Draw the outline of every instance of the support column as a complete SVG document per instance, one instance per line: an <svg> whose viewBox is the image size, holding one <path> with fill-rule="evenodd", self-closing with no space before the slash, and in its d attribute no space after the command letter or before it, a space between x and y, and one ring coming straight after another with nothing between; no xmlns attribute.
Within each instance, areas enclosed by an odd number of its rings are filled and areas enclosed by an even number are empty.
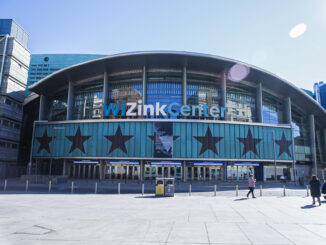
<svg viewBox="0 0 326 245"><path fill-rule="evenodd" d="M187 69L185 65L183 68L183 73L182 88L182 104L185 105L187 104Z"/></svg>
<svg viewBox="0 0 326 245"><path fill-rule="evenodd" d="M310 140L312 156L313 168L313 174L317 175L317 166L316 151L315 134L315 129L314 116L315 115L311 114L308 116L309 120L309 124Z"/></svg>
<svg viewBox="0 0 326 245"><path fill-rule="evenodd" d="M74 86L72 82L70 80L69 82L68 91L67 108L67 120L72 120L73 111L74 101Z"/></svg>
<svg viewBox="0 0 326 245"><path fill-rule="evenodd" d="M146 66L143 66L143 70L142 83L142 103L144 106L147 102L147 96L146 91L147 93L147 87Z"/></svg>
<svg viewBox="0 0 326 245"><path fill-rule="evenodd" d="M144 181L145 180L144 175L144 160L141 160L140 163L140 176L139 176L141 181Z"/></svg>
<svg viewBox="0 0 326 245"><path fill-rule="evenodd" d="M45 96L44 95L40 95L40 99L39 112L39 120L46 120L46 114L47 100Z"/></svg>
<svg viewBox="0 0 326 245"><path fill-rule="evenodd" d="M183 182L186 182L187 180L186 172L187 174L186 169L186 161L183 161L182 164L182 172Z"/></svg>
<svg viewBox="0 0 326 245"><path fill-rule="evenodd" d="M262 106L263 108L262 103L262 84L261 82L257 84L256 91L256 108L257 118L257 122L263 122L263 115Z"/></svg>
<svg viewBox="0 0 326 245"><path fill-rule="evenodd" d="M102 180L104 179L104 161L102 160L98 161L100 162L99 169L99 179Z"/></svg>
<svg viewBox="0 0 326 245"><path fill-rule="evenodd" d="M103 104L107 104L108 103L109 95L109 87L108 76L107 72L104 72L103 90ZM106 117L104 115L104 111L102 108L102 118Z"/></svg>
<svg viewBox="0 0 326 245"><path fill-rule="evenodd" d="M220 82L221 86L221 107L222 107L226 108L227 106L226 95L226 71L224 70L221 74L221 84ZM224 115L224 120L227 120L228 111L226 110Z"/></svg>
<svg viewBox="0 0 326 245"><path fill-rule="evenodd" d="M66 176L67 174L67 159L64 159L63 162L63 174L61 175Z"/></svg>
<svg viewBox="0 0 326 245"><path fill-rule="evenodd" d="M290 124L292 120L291 107L291 99L292 98L288 97L284 99L284 120L283 118L284 123L289 124Z"/></svg>

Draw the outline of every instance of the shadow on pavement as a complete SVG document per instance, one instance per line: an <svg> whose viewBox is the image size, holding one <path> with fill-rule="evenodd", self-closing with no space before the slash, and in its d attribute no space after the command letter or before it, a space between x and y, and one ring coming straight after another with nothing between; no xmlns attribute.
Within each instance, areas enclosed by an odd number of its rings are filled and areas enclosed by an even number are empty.
<svg viewBox="0 0 326 245"><path fill-rule="evenodd" d="M137 196L133 198L164 198L162 197L158 197L154 195L148 195L144 196Z"/></svg>
<svg viewBox="0 0 326 245"><path fill-rule="evenodd" d="M235 201L239 201L248 200L248 198L239 198L237 199L233 200Z"/></svg>
<svg viewBox="0 0 326 245"><path fill-rule="evenodd" d="M306 205L301 207L301 209L309 209L317 207L319 207L311 204L310 205Z"/></svg>

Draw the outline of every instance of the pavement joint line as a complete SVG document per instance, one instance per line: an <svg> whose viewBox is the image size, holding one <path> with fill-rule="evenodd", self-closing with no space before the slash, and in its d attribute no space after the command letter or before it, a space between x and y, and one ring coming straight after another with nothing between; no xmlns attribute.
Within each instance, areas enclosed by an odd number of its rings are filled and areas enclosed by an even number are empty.
<svg viewBox="0 0 326 245"><path fill-rule="evenodd" d="M275 231L287 240L292 244L296 244L293 242L283 234L272 226L267 222L265 224L273 230Z"/></svg>
<svg viewBox="0 0 326 245"><path fill-rule="evenodd" d="M168 244L168 239L169 239L175 224L175 222L174 220L169 231L168 235L164 244Z"/></svg>
<svg viewBox="0 0 326 245"><path fill-rule="evenodd" d="M218 218L212 206L212 204L209 204L209 206L214 215L214 216L216 220L217 223L219 219Z"/></svg>
<svg viewBox="0 0 326 245"><path fill-rule="evenodd" d="M302 224L298 224L300 223L296 224L297 225L304 229L305 230L323 239L324 240L326 240L326 238L322 236L317 233L314 232L309 229L305 228L307 227L302 226ZM312 224L315 225L317 224Z"/></svg>
<svg viewBox="0 0 326 245"><path fill-rule="evenodd" d="M239 229L242 233L248 240L252 245L254 245L253 241L251 240L243 230L239 224L237 223L234 224L239 228Z"/></svg>
<svg viewBox="0 0 326 245"><path fill-rule="evenodd" d="M208 231L206 222L204 222L206 232L207 236L208 243L211 244Z"/></svg>
<svg viewBox="0 0 326 245"><path fill-rule="evenodd" d="M244 220L243 224L244 223L248 223L248 222L242 214L234 208L232 204L229 206Z"/></svg>

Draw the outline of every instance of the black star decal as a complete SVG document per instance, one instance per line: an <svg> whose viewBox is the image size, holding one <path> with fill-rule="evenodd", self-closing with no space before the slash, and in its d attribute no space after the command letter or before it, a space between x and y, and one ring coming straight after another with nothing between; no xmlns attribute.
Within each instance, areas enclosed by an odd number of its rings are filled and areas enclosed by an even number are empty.
<svg viewBox="0 0 326 245"><path fill-rule="evenodd" d="M244 147L242 155L245 155L247 152L251 151L257 155L258 155L257 149L256 148L256 144L258 144L262 139L257 138L253 138L250 128L249 127L248 133L246 138L237 138L240 142L244 144Z"/></svg>
<svg viewBox="0 0 326 245"><path fill-rule="evenodd" d="M111 147L109 153L110 153L114 150L118 148L122 150L125 153L127 153L127 150L125 146L125 142L132 138L134 136L128 135L122 135L121 129L119 125L118 128L115 134L115 135L112 136L108 135L103 137L105 137L112 142Z"/></svg>
<svg viewBox="0 0 326 245"><path fill-rule="evenodd" d="M40 144L39 148L37 153L40 153L42 149L44 149L49 153L50 153L50 149L49 144L52 140L52 137L47 135L47 131L45 128L45 130L42 137L36 137L37 140ZM55 138L54 136L53 139Z"/></svg>
<svg viewBox="0 0 326 245"><path fill-rule="evenodd" d="M72 142L72 144L69 153L70 153L76 149L76 148L80 149L84 154L85 152L85 151L83 143L88 140L91 136L82 136L81 133L80 126L79 126L76 132L75 136L66 136L66 138Z"/></svg>
<svg viewBox="0 0 326 245"><path fill-rule="evenodd" d="M218 155L218 152L215 145L218 142L222 139L224 138L222 137L213 137L211 131L209 126L206 131L205 136L194 136L198 141L202 143L201 152L200 150L199 156L207 150L211 150L213 152Z"/></svg>
<svg viewBox="0 0 326 245"><path fill-rule="evenodd" d="M292 142L291 140L287 140L285 136L284 131L282 134L282 138L279 140L275 140L275 143L279 145L280 149L279 148L279 153L278 157L279 156L284 152L288 154L288 156L292 157L291 156L291 154L289 150L289 146L293 143Z"/></svg>

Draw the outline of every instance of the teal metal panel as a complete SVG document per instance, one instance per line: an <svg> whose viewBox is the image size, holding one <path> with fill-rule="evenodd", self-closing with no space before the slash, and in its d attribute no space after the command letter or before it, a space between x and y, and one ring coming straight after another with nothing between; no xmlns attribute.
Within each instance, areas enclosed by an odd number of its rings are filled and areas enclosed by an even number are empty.
<svg viewBox="0 0 326 245"><path fill-rule="evenodd" d="M99 122L77 123L69 123L61 124L59 123L36 125L34 134L33 157L39 157L127 157L152 158L154 154L154 141L149 136L154 136L154 126L155 122L146 122L132 121L130 122ZM275 144L276 156L278 160L292 160L291 128L283 128L251 125L235 124L180 122L167 122L173 124L173 136L180 136L173 140L173 157L178 158L199 159L197 158L220 159L248 159L252 160L267 159L273 160L274 156L273 151L273 144L272 131L275 131L275 139L281 141L284 132L286 143L279 157L280 149L280 144ZM263 139L258 143L249 142L249 150L243 155L245 144L237 138L248 139L249 128L253 139ZM86 138L73 147L72 138L76 136L79 127L81 136ZM52 135L54 127L64 128L64 130L56 129L54 141L52 144ZM211 140L215 137L222 137L221 141ZM212 139L209 141L208 132L210 129ZM115 141L115 146L113 147L111 140ZM125 136L133 136L126 140ZM255 148L257 149L257 154L253 153ZM213 153L215 148L219 154ZM126 152L122 149L124 145ZM111 148L114 150L110 153ZM109 135L109 139L105 137Z"/></svg>

